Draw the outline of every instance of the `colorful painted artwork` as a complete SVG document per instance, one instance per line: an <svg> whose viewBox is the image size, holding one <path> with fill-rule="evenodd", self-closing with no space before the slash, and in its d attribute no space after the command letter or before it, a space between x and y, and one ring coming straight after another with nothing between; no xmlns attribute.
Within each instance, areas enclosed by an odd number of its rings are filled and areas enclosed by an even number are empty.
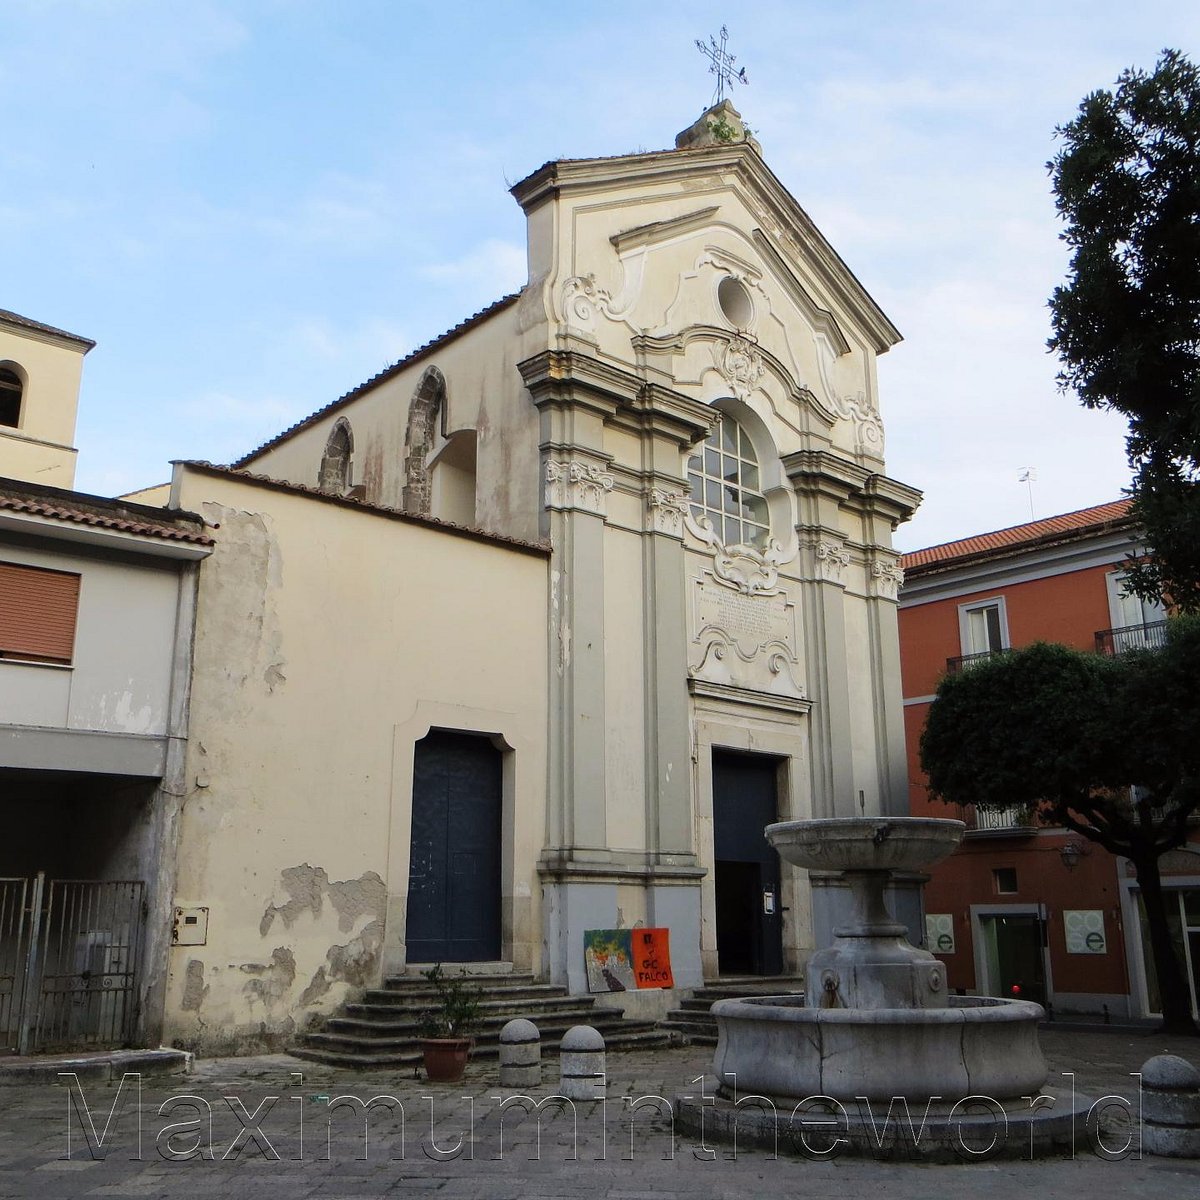
<svg viewBox="0 0 1200 1200"><path fill-rule="evenodd" d="M609 992L650 988L670 988L674 986L670 963L669 930L664 928L639 928L634 929L585 931L583 940L589 992Z"/></svg>

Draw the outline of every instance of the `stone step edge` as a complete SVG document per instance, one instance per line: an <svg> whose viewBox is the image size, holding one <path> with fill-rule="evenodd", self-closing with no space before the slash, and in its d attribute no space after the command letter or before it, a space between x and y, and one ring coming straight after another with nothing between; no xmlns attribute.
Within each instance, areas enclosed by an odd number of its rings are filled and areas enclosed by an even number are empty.
<svg viewBox="0 0 1200 1200"><path fill-rule="evenodd" d="M588 1006L595 1002L591 997L572 996L564 994L529 997L517 996L480 1000L479 1007L483 1009L492 1009L496 1010L523 1005L534 1007L542 1005L551 1006L571 1005L576 1006ZM406 998L393 1002L383 1002L365 1000L348 1002L346 1006L363 1006L381 1008L389 1010L420 1012L427 1008L434 997L420 998ZM384 995L375 989L371 989L368 994L374 996Z"/></svg>
<svg viewBox="0 0 1200 1200"><path fill-rule="evenodd" d="M81 1081L119 1081L125 1073L135 1073L147 1077L154 1077L192 1074L195 1058L191 1052L169 1047L153 1049L138 1049L30 1057L0 1058L0 1087L33 1083L71 1084L70 1075L74 1075Z"/></svg>
<svg viewBox="0 0 1200 1200"><path fill-rule="evenodd" d="M327 1018L323 1025L344 1032L359 1032L366 1037L417 1031L421 1026L418 1020L386 1021L346 1016ZM601 1018L593 1010L577 1009L567 1009L551 1013L531 1013L527 1011L514 1018L531 1020L536 1024L568 1027L573 1024L586 1024L609 1027L622 1023L620 1018ZM476 1031L475 1036L487 1036L494 1032L498 1034L508 1023L508 1014L501 1014L496 1017L485 1021Z"/></svg>
<svg viewBox="0 0 1200 1200"><path fill-rule="evenodd" d="M416 1045L421 1039L415 1035L382 1038L358 1037L352 1034L340 1034L321 1031L308 1034L303 1044L304 1048L322 1047L332 1042L343 1044L347 1043L368 1046L395 1045ZM628 1033L655 1032L656 1026L652 1021L636 1022L628 1021L614 1027L606 1027L600 1031L607 1037L620 1037ZM572 1026L565 1023L542 1026L543 1036L542 1046L548 1045L552 1041L557 1042ZM477 1050L500 1045L498 1031L495 1036L475 1036Z"/></svg>
<svg viewBox="0 0 1200 1200"><path fill-rule="evenodd" d="M416 1050L392 1055L356 1055L352 1053L327 1052L307 1047L295 1047L287 1052L290 1056L331 1066L385 1067L420 1065L422 1054ZM669 1048L668 1037L653 1029L616 1035L606 1039L606 1049L650 1046ZM471 1054L471 1061L498 1057L499 1043L475 1047ZM557 1055L559 1044L558 1039L542 1042L543 1055Z"/></svg>

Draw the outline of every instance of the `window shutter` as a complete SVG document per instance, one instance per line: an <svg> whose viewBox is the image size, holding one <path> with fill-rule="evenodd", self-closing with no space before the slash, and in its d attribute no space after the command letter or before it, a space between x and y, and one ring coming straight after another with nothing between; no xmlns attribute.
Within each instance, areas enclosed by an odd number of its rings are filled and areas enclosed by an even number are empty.
<svg viewBox="0 0 1200 1200"><path fill-rule="evenodd" d="M78 574L0 562L0 658L16 658L67 664L72 662L80 582Z"/></svg>

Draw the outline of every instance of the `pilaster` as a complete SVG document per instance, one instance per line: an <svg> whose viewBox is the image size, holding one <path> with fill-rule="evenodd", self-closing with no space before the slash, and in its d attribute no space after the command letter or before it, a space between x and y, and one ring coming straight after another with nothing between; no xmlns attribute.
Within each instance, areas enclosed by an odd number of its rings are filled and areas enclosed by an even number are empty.
<svg viewBox="0 0 1200 1200"><path fill-rule="evenodd" d="M647 724L645 793L647 810L647 846L661 862L677 865L696 862L691 789L689 703L687 688L687 629L682 617L686 604L683 538L683 519L688 503L687 493L667 481L666 486L652 486L646 494L647 527L643 542L643 567L647 598L643 628Z"/></svg>

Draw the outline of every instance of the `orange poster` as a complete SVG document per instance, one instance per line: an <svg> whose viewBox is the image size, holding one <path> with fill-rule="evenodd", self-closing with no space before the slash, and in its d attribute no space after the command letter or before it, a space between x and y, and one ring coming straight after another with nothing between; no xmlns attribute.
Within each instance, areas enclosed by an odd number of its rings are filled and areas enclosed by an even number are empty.
<svg viewBox="0 0 1200 1200"><path fill-rule="evenodd" d="M637 988L673 988L673 979L670 962L669 941L669 928L636 928L631 931L631 935L634 976Z"/></svg>

